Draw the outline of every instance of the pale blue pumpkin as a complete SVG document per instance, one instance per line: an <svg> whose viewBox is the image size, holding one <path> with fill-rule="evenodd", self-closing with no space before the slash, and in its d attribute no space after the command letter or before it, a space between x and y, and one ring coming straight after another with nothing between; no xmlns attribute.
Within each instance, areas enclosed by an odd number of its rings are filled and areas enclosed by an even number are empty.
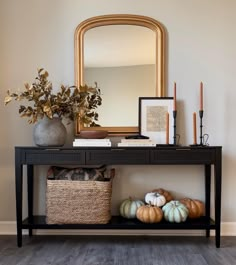
<svg viewBox="0 0 236 265"><path fill-rule="evenodd" d="M131 198L127 199L126 199L121 203L120 208L120 215L125 218L129 219L136 218L136 214L137 210L140 206L144 205L144 202L140 200L135 200Z"/></svg>
<svg viewBox="0 0 236 265"><path fill-rule="evenodd" d="M175 200L172 200L162 207L162 211L164 212L164 216L165 220L174 223L178 223L186 221L186 220L188 216L189 212L186 206L180 202Z"/></svg>

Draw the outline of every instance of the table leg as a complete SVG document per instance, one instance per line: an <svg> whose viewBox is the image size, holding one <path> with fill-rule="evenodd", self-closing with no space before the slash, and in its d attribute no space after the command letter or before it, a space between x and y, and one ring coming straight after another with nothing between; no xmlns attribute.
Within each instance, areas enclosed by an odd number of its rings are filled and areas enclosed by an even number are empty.
<svg viewBox="0 0 236 265"><path fill-rule="evenodd" d="M29 223L32 224L33 222L33 165L27 165L27 180L28 198L28 215ZM29 228L29 236L32 236L32 228Z"/></svg>
<svg viewBox="0 0 236 265"><path fill-rule="evenodd" d="M211 191L211 165L205 165L205 215L207 219L207 223L208 221L210 226L210 209ZM209 237L210 235L210 228L206 229L206 237Z"/></svg>
<svg viewBox="0 0 236 265"><path fill-rule="evenodd" d="M215 219L216 233L215 237L216 243L216 247L219 248L220 246L220 241L221 223L221 195L222 177L222 157L221 150L216 150L216 158L214 174L215 178Z"/></svg>
<svg viewBox="0 0 236 265"><path fill-rule="evenodd" d="M22 183L22 169L23 167L20 160L20 151L18 150L16 150L15 157L15 184L16 202L16 213L17 231L17 243L18 247L21 247L22 245Z"/></svg>

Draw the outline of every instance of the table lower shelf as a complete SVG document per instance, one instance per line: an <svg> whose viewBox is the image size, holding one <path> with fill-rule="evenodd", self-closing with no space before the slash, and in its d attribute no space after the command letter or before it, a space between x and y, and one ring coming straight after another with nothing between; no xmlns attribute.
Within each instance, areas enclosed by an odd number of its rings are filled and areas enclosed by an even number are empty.
<svg viewBox="0 0 236 265"><path fill-rule="evenodd" d="M215 229L215 223L213 220L206 217L202 217L197 219L192 219L194 220L188 219L182 223L171 223L164 220L159 223L155 224L147 224L143 223L136 219L126 219L119 216L113 216L108 224L46 224L46 216L33 216L32 221L27 218L23 221L22 225L22 229L192 229L190 230L199 229Z"/></svg>

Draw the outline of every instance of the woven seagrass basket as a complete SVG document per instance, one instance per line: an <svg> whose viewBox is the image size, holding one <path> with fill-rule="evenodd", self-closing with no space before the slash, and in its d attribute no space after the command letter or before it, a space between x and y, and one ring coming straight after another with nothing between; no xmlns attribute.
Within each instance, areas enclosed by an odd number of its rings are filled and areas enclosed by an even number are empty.
<svg viewBox="0 0 236 265"><path fill-rule="evenodd" d="M47 180L46 205L46 219L48 224L105 224L109 222L111 218L111 205L112 183L112 179L105 181L81 181L59 180Z"/></svg>

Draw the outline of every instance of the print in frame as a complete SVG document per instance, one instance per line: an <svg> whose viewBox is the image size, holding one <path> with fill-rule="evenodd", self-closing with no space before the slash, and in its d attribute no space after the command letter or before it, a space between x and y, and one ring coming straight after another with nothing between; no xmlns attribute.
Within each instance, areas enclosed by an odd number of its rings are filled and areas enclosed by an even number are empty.
<svg viewBox="0 0 236 265"><path fill-rule="evenodd" d="M173 97L139 97L139 133L143 135L147 136L157 144L167 144L167 137L168 139L168 143L172 143L173 141Z"/></svg>

